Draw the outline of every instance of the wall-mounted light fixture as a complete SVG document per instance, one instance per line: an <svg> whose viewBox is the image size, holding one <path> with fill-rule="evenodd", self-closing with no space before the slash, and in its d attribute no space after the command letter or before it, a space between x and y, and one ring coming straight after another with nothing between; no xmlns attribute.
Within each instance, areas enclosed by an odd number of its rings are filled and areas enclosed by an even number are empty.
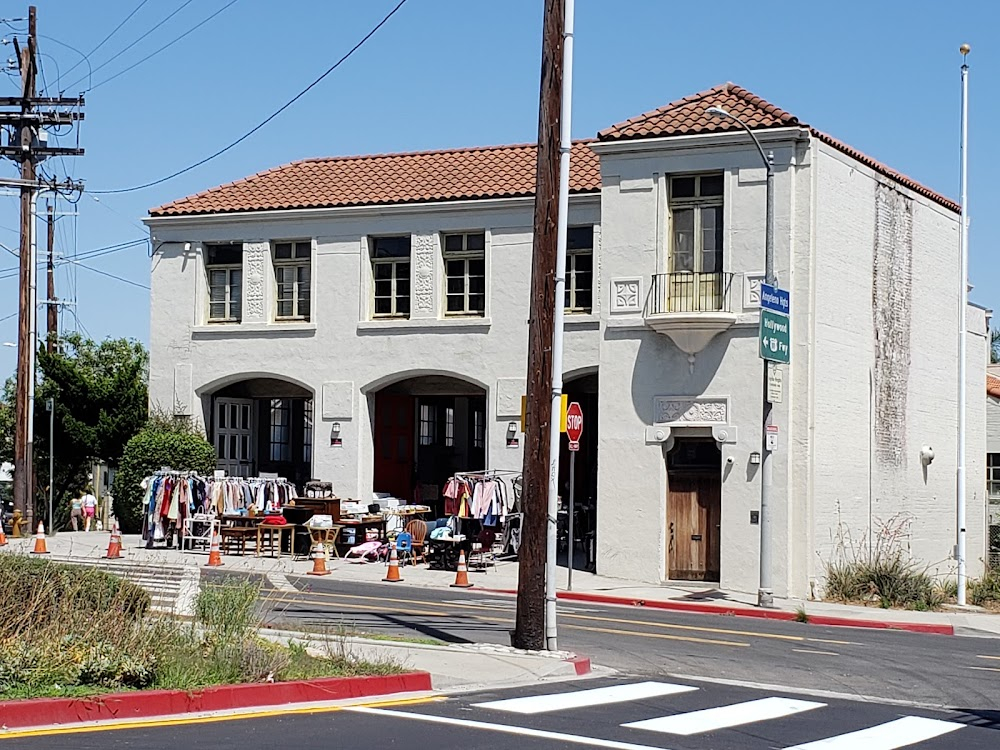
<svg viewBox="0 0 1000 750"><path fill-rule="evenodd" d="M512 435L517 433L518 427L518 423L513 421L512 421L508 423L508 429L507 427L508 434Z"/></svg>
<svg viewBox="0 0 1000 750"><path fill-rule="evenodd" d="M334 422L332 425L331 429L334 434L339 434L341 431L341 424L338 422Z"/></svg>
<svg viewBox="0 0 1000 750"><path fill-rule="evenodd" d="M752 452L750 455L750 464L761 464L761 454L758 452Z"/></svg>

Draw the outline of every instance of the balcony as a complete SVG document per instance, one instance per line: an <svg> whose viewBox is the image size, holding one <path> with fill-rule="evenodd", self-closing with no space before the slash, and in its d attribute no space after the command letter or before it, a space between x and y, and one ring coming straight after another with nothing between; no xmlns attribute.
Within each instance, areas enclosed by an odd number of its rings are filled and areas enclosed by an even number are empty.
<svg viewBox="0 0 1000 750"><path fill-rule="evenodd" d="M644 320L647 326L657 332L669 336L677 346L689 356L689 361L693 363L694 356L705 348L716 335L725 331L735 324L738 316L732 311L731 298L732 274L720 272L702 273L690 272L653 275L644 310Z"/></svg>

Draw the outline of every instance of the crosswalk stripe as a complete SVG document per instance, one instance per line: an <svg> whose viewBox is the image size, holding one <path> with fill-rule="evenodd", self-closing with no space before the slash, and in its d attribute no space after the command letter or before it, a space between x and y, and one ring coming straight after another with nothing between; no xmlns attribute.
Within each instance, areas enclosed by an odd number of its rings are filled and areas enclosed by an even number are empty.
<svg viewBox="0 0 1000 750"><path fill-rule="evenodd" d="M628 723L621 725L626 727L686 736L762 721L779 718L823 707L827 704L777 697L771 697L751 701Z"/></svg>
<svg viewBox="0 0 1000 750"><path fill-rule="evenodd" d="M607 687L537 696L532 696L473 704L477 707L505 711L522 714L535 714L561 710L624 702L696 691L696 687L651 681L636 683L631 683Z"/></svg>
<svg viewBox="0 0 1000 750"><path fill-rule="evenodd" d="M894 750L949 733L965 727L961 724L928 718L908 716L866 729L835 736L788 748L788 750L859 750Z"/></svg>

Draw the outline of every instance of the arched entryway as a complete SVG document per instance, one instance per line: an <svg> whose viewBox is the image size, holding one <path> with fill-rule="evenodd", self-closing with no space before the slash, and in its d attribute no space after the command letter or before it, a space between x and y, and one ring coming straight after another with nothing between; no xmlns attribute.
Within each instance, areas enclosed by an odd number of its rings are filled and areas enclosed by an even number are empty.
<svg viewBox="0 0 1000 750"><path fill-rule="evenodd" d="M587 372L567 377L564 382L563 389L569 403L579 402L584 416L584 429L574 463L568 448L568 440L564 434L561 439L559 492L562 506L568 514L570 467L574 464L574 570L589 570L596 573L597 485L598 457L598 372ZM559 564L565 566L568 558L568 540L559 547ZM568 516L561 512L560 519L568 520Z"/></svg>
<svg viewBox="0 0 1000 750"><path fill-rule="evenodd" d="M487 446L486 419L486 390L480 386L455 377L442 375L424 375L405 379L383 387L368 396L372 399L372 429L374 452L373 490L404 500L429 505L438 515L443 513L442 491L446 480L456 472L482 470L486 468Z"/></svg>
<svg viewBox="0 0 1000 750"><path fill-rule="evenodd" d="M313 439L313 393L300 385L275 378L257 377L230 384L215 391L209 399L210 412L206 419L217 453L218 468L231 476L254 476L273 474L286 478L300 487L311 478Z"/></svg>

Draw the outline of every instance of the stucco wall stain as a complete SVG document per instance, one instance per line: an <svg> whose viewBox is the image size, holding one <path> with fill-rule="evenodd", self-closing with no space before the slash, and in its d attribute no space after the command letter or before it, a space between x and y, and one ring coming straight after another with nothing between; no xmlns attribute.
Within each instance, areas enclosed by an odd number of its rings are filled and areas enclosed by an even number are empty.
<svg viewBox="0 0 1000 750"><path fill-rule="evenodd" d="M885 469L903 469L906 464L906 419L911 357L911 336L913 217L912 200L886 185L879 185L876 190L872 304L875 342L874 382L875 398L875 454L879 467Z"/></svg>

